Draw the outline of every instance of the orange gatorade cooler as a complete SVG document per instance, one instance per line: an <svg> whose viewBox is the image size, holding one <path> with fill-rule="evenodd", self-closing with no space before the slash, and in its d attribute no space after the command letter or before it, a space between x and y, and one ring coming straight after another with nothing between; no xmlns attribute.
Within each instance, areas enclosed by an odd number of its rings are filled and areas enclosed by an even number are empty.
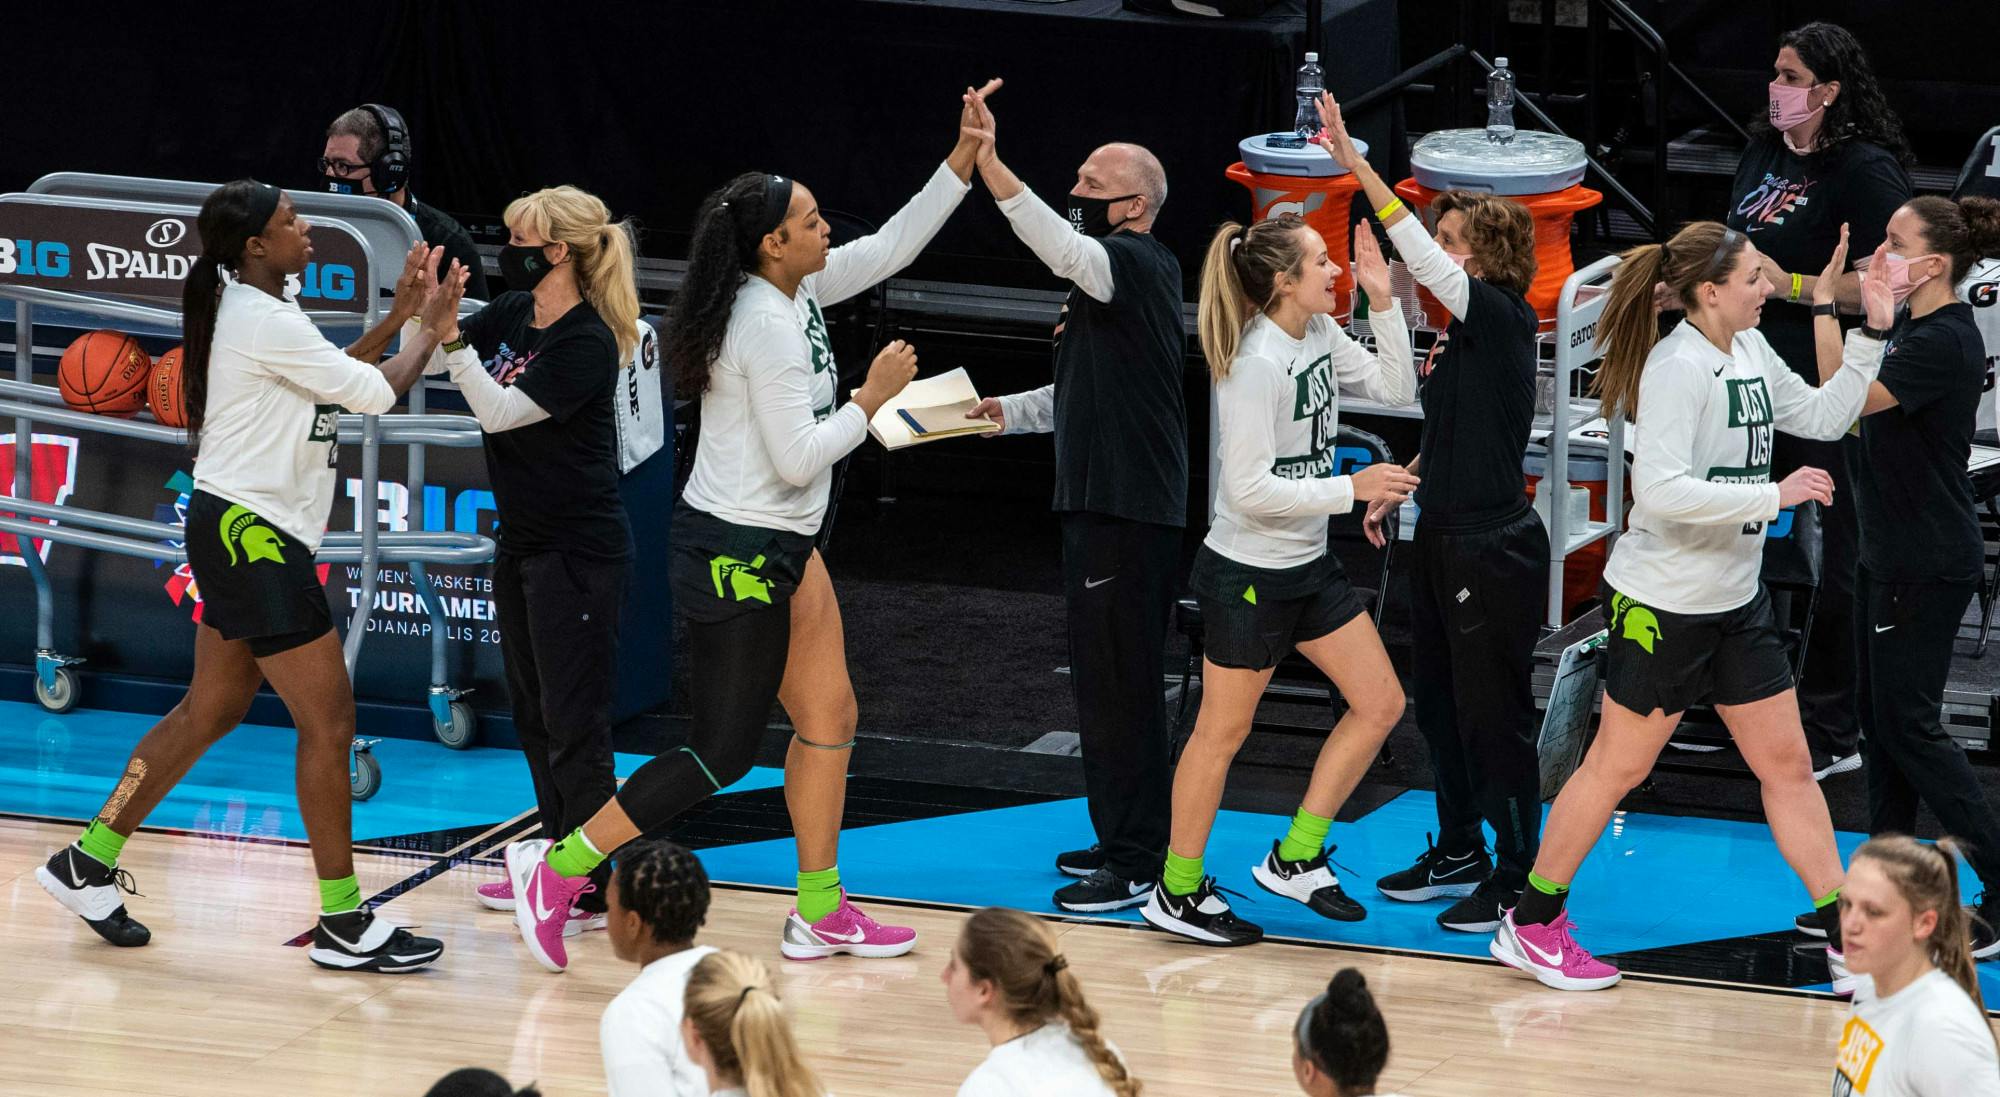
<svg viewBox="0 0 2000 1097"><path fill-rule="evenodd" d="M1306 142L1299 148L1285 147L1294 133L1257 134L1238 143L1243 159L1228 168L1224 174L1252 192L1251 222L1286 213L1297 213L1325 239L1331 260L1341 269L1336 281L1337 306L1333 317L1344 326L1350 321L1355 283L1351 268L1350 208L1352 197L1361 190L1359 182L1316 144ZM1358 139L1354 143L1364 157L1367 153L1367 145Z"/></svg>

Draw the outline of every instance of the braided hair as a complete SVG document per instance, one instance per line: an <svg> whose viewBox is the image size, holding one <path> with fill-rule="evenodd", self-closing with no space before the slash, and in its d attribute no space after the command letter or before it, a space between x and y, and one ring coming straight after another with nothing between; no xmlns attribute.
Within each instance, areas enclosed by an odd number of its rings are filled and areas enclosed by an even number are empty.
<svg viewBox="0 0 2000 1097"><path fill-rule="evenodd" d="M1007 908L985 908L974 913L967 921L957 943L958 958L971 978L993 984L999 1008L1016 1024L1034 1028L1057 1019L1065 1023L1106 1084L1119 1097L1138 1097L1143 1086L1101 1034L1099 1014L1086 1002L1081 985L1060 952L1055 934L1043 921L1021 911Z"/></svg>
<svg viewBox="0 0 2000 1097"><path fill-rule="evenodd" d="M768 210L767 174L747 171L709 194L700 205L695 219L685 281L669 306L664 327L664 355L680 396L694 400L707 390L712 367L721 349L737 291L759 267L759 248L767 231L762 227L782 218L782 211Z"/></svg>
<svg viewBox="0 0 2000 1097"><path fill-rule="evenodd" d="M690 943L704 922L710 903L709 879L700 861L687 849L667 841L643 841L629 844L621 849L615 861L615 881L622 906L638 914L658 944Z"/></svg>

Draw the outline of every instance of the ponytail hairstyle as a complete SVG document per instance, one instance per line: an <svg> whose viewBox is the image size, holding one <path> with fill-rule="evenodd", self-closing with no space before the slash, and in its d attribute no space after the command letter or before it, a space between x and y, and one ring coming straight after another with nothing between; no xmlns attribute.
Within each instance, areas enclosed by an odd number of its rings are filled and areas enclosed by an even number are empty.
<svg viewBox="0 0 2000 1097"><path fill-rule="evenodd" d="M1485 192L1456 189L1441 192L1429 206L1434 221L1455 210L1465 216L1463 233L1473 259L1478 263L1481 281L1525 296L1532 285L1538 268L1533 220L1526 207L1513 199Z"/></svg>
<svg viewBox="0 0 2000 1097"><path fill-rule="evenodd" d="M1058 1020L1065 1023L1108 1087L1119 1097L1138 1097L1143 1086L1101 1036L1099 1014L1087 1004L1081 985L1058 948L1058 940L1046 923L1019 910L998 907L981 909L969 917L957 941L958 958L971 978L991 983L996 990L996 1005L1014 1023L1032 1028Z"/></svg>
<svg viewBox="0 0 2000 1097"><path fill-rule="evenodd" d="M268 185L249 179L240 179L220 186L206 198L197 216L197 232L202 242L202 253L192 264L183 284L183 353L181 373L181 396L190 442L197 441L205 418L207 376L221 292L223 268L237 272L247 240L262 234L271 216L259 200Z"/></svg>
<svg viewBox="0 0 2000 1097"><path fill-rule="evenodd" d="M1904 835L1887 835L1864 842L1852 856L1851 863L1866 859L1874 862L1916 912L1936 911L1937 925L1930 938L1930 962L1956 982L1983 1014L1985 1009L1970 943L1970 917L1960 900L1957 863L1962 848L1952 838L1941 838L1934 844L1926 844Z"/></svg>
<svg viewBox="0 0 2000 1097"><path fill-rule="evenodd" d="M769 176L760 172L744 172L708 195L697 210L685 280L667 310L663 350L680 396L694 400L707 390L713 363L719 354L738 288L759 268L759 247L770 223L783 223L783 210L773 217L766 208Z"/></svg>
<svg viewBox="0 0 2000 1097"><path fill-rule="evenodd" d="M1962 281L1967 271L1982 258L2000 256L2000 200L1970 195L1957 201L1933 195L1915 198L1903 205L1924 225L1923 234L1930 252L1947 255L1950 260L1950 284L1955 287Z"/></svg>
<svg viewBox="0 0 2000 1097"><path fill-rule="evenodd" d="M1300 1014L1294 1032L1297 1054L1331 1078L1341 1094L1371 1092L1389 1056L1390 1046L1386 1025L1360 971L1350 967L1335 973L1324 992L1310 1001Z"/></svg>
<svg viewBox="0 0 2000 1097"><path fill-rule="evenodd" d="M1211 240L1202 268L1198 308L1198 333L1214 381L1226 379L1246 326L1253 316L1274 308L1278 275L1300 276L1305 253L1301 231L1306 222L1297 214L1285 213L1247 226L1225 221Z"/></svg>
<svg viewBox="0 0 2000 1097"><path fill-rule="evenodd" d="M1655 285L1663 282L1690 313L1695 307L1694 290L1703 283L1726 281L1735 270L1749 242L1746 236L1715 221L1690 222L1665 244L1646 244L1626 251L1614 273L1609 297L1597 328L1603 359L1591 390L1601 399L1605 417L1621 415L1636 422L1640 377L1647 357L1659 338L1658 314L1654 302Z"/></svg>
<svg viewBox="0 0 2000 1097"><path fill-rule="evenodd" d="M690 943L705 920L710 903L709 879L700 861L684 847L665 841L641 841L622 847L615 861L614 875L622 906L638 914L656 942L663 944Z"/></svg>
<svg viewBox="0 0 2000 1097"><path fill-rule="evenodd" d="M707 955L693 967L685 993L685 1018L709 1050L719 1080L739 1081L749 1097L825 1097L825 1088L801 1056L772 975L764 963L743 953L723 951Z"/></svg>
<svg viewBox="0 0 2000 1097"><path fill-rule="evenodd" d="M1791 47L1818 83L1840 82L1842 91L1825 110L1814 152L1823 152L1855 139L1869 142L1886 150L1906 168L1915 161L1899 118L1891 108L1860 42L1845 27L1816 20L1781 35L1780 48ZM1755 136L1774 134L1767 111L1761 109L1749 128Z"/></svg>
<svg viewBox="0 0 2000 1097"><path fill-rule="evenodd" d="M599 198L572 185L547 188L516 199L508 205L502 216L509 229L528 229L548 243L567 243L581 295L616 336L620 367L628 365L639 338L637 327L640 311L635 278L636 230L631 219L613 223L608 207Z"/></svg>

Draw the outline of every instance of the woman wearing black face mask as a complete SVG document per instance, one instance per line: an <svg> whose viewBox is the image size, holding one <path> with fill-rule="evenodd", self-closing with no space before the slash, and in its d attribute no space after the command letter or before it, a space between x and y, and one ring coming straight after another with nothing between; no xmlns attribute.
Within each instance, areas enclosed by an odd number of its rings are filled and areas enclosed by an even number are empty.
<svg viewBox="0 0 2000 1097"><path fill-rule="evenodd" d="M579 825L612 797L615 787L610 731L618 621L633 549L620 494L612 392L638 338L638 311L630 227L613 221L599 198L565 185L518 198L504 211L511 238L499 256L510 290L464 321L446 348L446 364L484 430L487 463L500 524L492 587L516 728L532 776L542 826L552 839ZM604 901L600 872L597 889L578 898L585 928L602 928ZM479 887L480 902L492 909L513 909L513 891L505 880Z"/></svg>
<svg viewBox="0 0 2000 1097"><path fill-rule="evenodd" d="M1868 256L1880 245L1888 219L1911 195L1908 146L1858 40L1840 26L1815 21L1783 35L1774 65L1766 118L1752 125L1753 139L1740 161L1724 223L1747 235L1764 260L1764 274L1775 287L1758 328L1774 351L1810 383L1820 384L1810 309L1820 272L1833 255L1844 223L1853 229L1848 256ZM1774 483L1800 467L1824 468L1834 476L1834 505L1823 510L1824 553L1820 594L1798 692L1815 774L1822 778L1860 766L1852 605L1858 542L1855 508L1842 502L1850 495L1849 460L1859 443L1852 438L1824 443L1779 433L1769 470ZM1858 276L1851 271L1839 280L1832 295L1843 313L1858 318L1861 306Z"/></svg>

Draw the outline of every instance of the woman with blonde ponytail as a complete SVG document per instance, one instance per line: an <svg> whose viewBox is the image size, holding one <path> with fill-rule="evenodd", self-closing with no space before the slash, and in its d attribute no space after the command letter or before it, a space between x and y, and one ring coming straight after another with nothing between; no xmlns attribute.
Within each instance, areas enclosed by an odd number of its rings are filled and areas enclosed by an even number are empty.
<svg viewBox="0 0 2000 1097"><path fill-rule="evenodd" d="M619 375L639 337L631 223L614 221L602 200L572 186L558 186L516 198L503 215L511 235L499 258L510 289L464 320L445 346L445 365L481 425L499 525L492 583L503 660L517 731L533 782L543 833L556 838L591 817L615 792L610 722L619 617L631 566L632 544L621 497L614 401ZM603 927L605 874L600 872L575 903L584 927ZM515 909L514 885L503 879L478 888L478 898L489 909Z"/></svg>
<svg viewBox="0 0 2000 1097"><path fill-rule="evenodd" d="M1855 851L1839 904L1848 964L1855 977L1851 1014L1842 1031L1832 1092L1838 1097L2000 1097L2000 1048L1987 1018L1972 955L1967 910L1961 904L1957 865L1960 848L1949 838L1928 846L1902 834L1873 838Z"/></svg>
<svg viewBox="0 0 2000 1097"><path fill-rule="evenodd" d="M1019 910L988 907L974 913L965 924L941 977L949 1006L958 1022L982 1028L993 1048L958 1090L958 1097L1138 1097L1142 1088L1114 1046L1101 1036L1099 1014L1086 1002L1080 982L1059 950L1056 936L1046 923Z"/></svg>
<svg viewBox="0 0 2000 1097"><path fill-rule="evenodd" d="M761 961L737 952L723 951L709 954L692 969L687 986L681 1036L690 1058L705 1072L710 1097L831 1097L814 1072L803 1060L771 972Z"/></svg>
<svg viewBox="0 0 2000 1097"><path fill-rule="evenodd" d="M1881 363L1881 335L1865 328L1848 336L1843 351L1830 304L1846 250L1838 247L1814 293L1825 304L1820 387L1807 384L1774 353L1756 326L1770 288L1755 248L1743 234L1711 221L1682 228L1668 243L1632 249L1617 269L1599 329L1604 355L1598 379L1605 414L1629 417L1636 425L1629 529L1613 547L1603 580L1609 629L1601 730L1550 811L1541 849L1519 903L1504 918L1489 948L1495 958L1559 990L1596 990L1616 984L1621 974L1576 943L1565 907L1571 882L1623 796L1647 776L1688 706L1712 704L1761 785L1764 811L1779 850L1805 886L1829 939L1826 955L1838 990L1846 986L1835 906L1843 874L1826 803L1814 778L1784 642L1760 576L1765 527L1790 506L1835 503L1828 472L1804 467L1774 485L1769 477L1773 437L1780 431L1820 440L1838 438L1854 423ZM1654 286L1661 281L1687 314L1664 338L1659 337Z"/></svg>
<svg viewBox="0 0 2000 1097"><path fill-rule="evenodd" d="M1355 235L1355 274L1369 297L1373 353L1352 340L1332 319L1336 266L1318 232L1290 213L1249 226L1226 223L1215 233L1202 269L1198 325L1215 386L1221 469L1212 522L1189 578L1200 605L1204 628L1202 698L1196 726L1174 774L1171 833L1162 874L1141 913L1155 927L1207 945L1243 945L1261 939L1261 928L1235 916L1203 861L1230 764L1249 732L1259 700L1278 662L1295 647L1336 684L1349 707L1329 734L1289 828L1249 874L1260 887L1331 919L1358 921L1366 912L1343 891L1328 859L1327 837L1333 818L1404 710L1404 695L1379 635L1335 556L1327 551L1328 517L1379 499L1403 500L1418 483L1404 468L1383 461L1342 476L1334 453L1341 391L1398 407L1417 395L1410 343L1379 247L1365 226Z"/></svg>

